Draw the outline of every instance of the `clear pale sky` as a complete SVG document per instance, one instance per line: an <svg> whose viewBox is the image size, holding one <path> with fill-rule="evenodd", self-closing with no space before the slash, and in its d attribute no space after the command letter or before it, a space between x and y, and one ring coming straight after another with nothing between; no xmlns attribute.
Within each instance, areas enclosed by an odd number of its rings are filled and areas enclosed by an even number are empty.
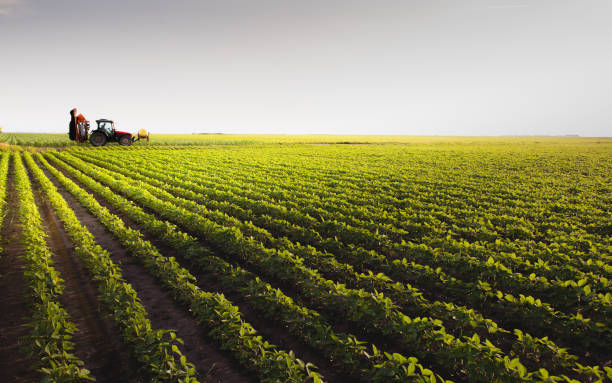
<svg viewBox="0 0 612 383"><path fill-rule="evenodd" d="M612 136L612 0L367 0L164 0L0 0L0 125L9 131L67 132L69 110L75 106L90 120L112 118L122 130L148 129L155 133L223 132L228 133L466 135L530 135L579 134L583 136Z"/></svg>

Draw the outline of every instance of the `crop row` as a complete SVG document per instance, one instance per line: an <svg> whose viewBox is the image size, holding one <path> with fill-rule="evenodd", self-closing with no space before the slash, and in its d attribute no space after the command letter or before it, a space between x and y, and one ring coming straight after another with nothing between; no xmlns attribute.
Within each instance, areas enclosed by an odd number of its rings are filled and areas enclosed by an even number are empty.
<svg viewBox="0 0 612 383"><path fill-rule="evenodd" d="M525 220L526 206L520 206L512 212L507 212L507 202L498 206L503 206L503 215L498 216L489 214L482 207L489 202L489 198L478 201L478 215L474 210L454 206L454 200L435 200L424 204L417 201L425 195L442 190L446 191L447 185L435 185L434 190L414 190L408 197L401 200L404 205L409 202L400 212L399 217L389 211L389 205L393 200L397 200L395 193L418 182L414 179L408 184L402 183L403 189L399 186L390 188L394 193L390 195L383 190L371 190L368 195L375 195L376 199L364 199L368 194L367 189L373 184L385 183L377 177L376 182L358 183L353 185L337 182L338 174L329 176L331 184L342 185L342 188L334 187L319 187L330 183L317 179L315 185L301 186L313 175L305 176L299 169L290 171L299 175L295 182L287 184L285 180L291 176L287 173L275 175L266 170L264 178L243 170L234 171L225 164L212 168L206 163L205 174L218 176L217 184L230 184L237 180L249 184L249 189L256 185L267 185L266 194L279 198L292 200L296 197L308 200L320 208L331 205L331 213L342 212L345 218L364 214L359 218L367 223L371 218L377 221L393 220L396 227L408 230L400 238L408 241L418 235L417 239L429 235L438 235L446 231L453 236L464 233L469 241L500 242L508 246L521 241L524 235L531 247L534 239L542 241L540 237L531 239L530 234L534 230L532 222L545 222L544 238L554 238L549 232L552 224L557 223L564 226L573 221L573 216L565 214L556 218L554 212L545 211L539 204L530 209L538 215ZM407 209L411 213L417 213L431 217L431 213L439 212L433 221L424 226L421 221L411 222L406 214ZM172 160L180 161L182 170L189 169L203 169L193 162L193 158L178 156ZM572 262L580 262L590 257L588 252L575 260L575 252L571 250L569 260L566 253L562 265ZM468 200L478 193L467 194L463 190L460 201ZM392 238L396 234L386 231L387 227L383 226L379 230ZM504 231L508 231L509 241L503 238ZM321 210L313 210L314 216L318 216ZM589 246L599 246L598 240ZM551 254L546 254L546 260L551 259ZM589 244L583 241L580 246ZM381 203L386 197L389 201ZM514 217L506 214L516 213ZM372 214L365 214L374 209ZM326 217L328 221L334 218ZM301 194L295 190L302 190ZM495 222L495 226L488 223ZM352 225L360 225L347 222Z"/></svg>
<svg viewBox="0 0 612 383"><path fill-rule="evenodd" d="M367 382L408 381L433 381L432 377L433 373L418 364L416 358L408 358L396 353L392 354L382 352L375 346L359 340L351 335L334 332L329 324L315 311L293 303L292 299L242 268L233 266L201 246L195 238L181 231L173 224L160 220L79 171L66 165L55 157L50 157L53 162L102 197L115 208L119 210L141 225L151 234L162 239L167 244L183 252L188 260L201 271L215 275L226 288L240 294L242 298L252 303L254 308L266 319L277 322L290 329L292 334L330 358L346 373ZM59 178L63 185L70 184L57 170L41 159L46 168Z"/></svg>
<svg viewBox="0 0 612 383"><path fill-rule="evenodd" d="M572 266L564 259L562 266L549 264L550 256L544 261L540 258L522 259L530 254L520 250L520 257L507 246L502 253L493 252L479 244L454 240L450 234L433 230L441 225L439 221L425 224L421 222L410 225L410 232L422 233L431 229L435 232L419 239L417 255L426 252L419 261L451 263L448 269L455 278L474 277L490 283L498 283L503 291L506 284L518 293L537 295L546 300L552 300L560 305L574 308L578 301L584 306L585 298L596 306L609 306L610 296L595 294L600 291L604 293L610 292L610 281L602 275L602 268L612 269L604 263L584 261L591 271L584 273ZM370 216L367 222L349 218L351 212L358 210L354 206L343 210L340 204L344 202L327 199L326 204L332 206L330 212L307 206L316 203L312 198L304 200L283 201L281 214L286 212L288 207L295 207L285 219L295 224L308 225L324 236L336 236L343 241L379 251L386 255L414 249L415 245L403 241L410 239L406 230L395 228L392 224L380 225L379 221L387 217ZM163 169L160 165L158 172L173 177L189 178L209 188L213 185L217 185L214 189L230 189L232 193L242 195L252 195L250 201L258 206L268 198L265 193L253 194L252 189L257 180L249 179L244 183L231 187L236 181L221 182L209 173L205 179L195 174L191 174L182 166L180 170ZM401 224L405 226L408 218L403 214ZM155 163L156 156L152 155L147 161ZM498 235L494 233L495 243L500 243ZM146 167L140 166L141 172L147 174ZM509 265L520 270L515 272L505 265ZM320 217L325 220L321 222L311 217ZM108 162L117 164L116 160L110 159ZM565 277L574 280L557 280ZM138 168L136 164L127 167ZM423 244L429 245L423 249ZM526 291L530 289L539 292ZM563 299L569 294L569 299ZM520 273L531 274L527 276ZM526 284L521 282L529 280ZM301 217L295 217L301 213Z"/></svg>
<svg viewBox="0 0 612 383"><path fill-rule="evenodd" d="M340 199L328 198L316 208L317 200L311 196L292 199L286 196L281 210L272 207L275 211L267 214L282 214L282 218L299 225L306 225L324 236L335 236L343 241L390 254L413 249L415 245L407 241L418 235L419 243L416 254L423 255L421 261L437 262L441 260L452 263L447 269L453 272L452 276L461 279L467 276L504 285L509 285L519 293L530 294L534 290L566 306L575 308L576 301L584 302L584 296L588 295L596 306L601 306L603 299L609 307L610 296L596 294L601 290L603 294L609 292L610 282L600 274L602 268L609 268L603 261L582 260L582 257L572 257L582 262L582 267L590 271L584 272L569 264L565 256L562 265L550 264L550 255L545 261L540 257L519 249L514 241L508 244L499 240L497 235L491 234L495 247L500 247L504 251L491 251L490 246L456 240L450 232L440 232L439 227L443 226L439 220L433 219L429 222L423 222L420 214L418 222L410 222L411 217L402 214L402 219L383 224L379 221L390 219L389 214L370 216L363 220L350 217L360 208L350 205L343 207L347 202ZM216 193L231 193L243 196L243 201L255 203L258 208L269 207L264 204L266 200L274 199L274 193L255 192L251 190L257 181L251 178L244 183L236 185L239 181L235 176L230 179L217 179L208 173L206 178L200 178L197 173L190 172L188 166L182 162L180 172L176 169L166 169L160 164L158 172L174 178L189 179L207 189L214 187ZM134 164L129 167L145 174L149 174L144 166L130 159ZM105 165L112 163L123 168L124 164L115 159L105 158ZM575 299L560 299L569 293L574 295ZM147 163L155 162L156 156L152 154ZM88 160L95 161L95 156L87 154ZM331 211L325 210L321 206L332 206ZM454 230L465 230L454 224ZM508 266L515 268L520 272L513 272ZM572 278L573 280L556 280L560 278ZM321 222L312 217L321 217ZM527 277L519 273L532 274ZM529 278L528 284L521 283Z"/></svg>
<svg viewBox="0 0 612 383"><path fill-rule="evenodd" d="M303 258L309 266L316 268L326 276L356 288L363 288L370 291L382 291L396 303L401 304L403 312L419 315L429 315L443 319L451 333L469 333L471 327L481 329L480 338L498 339L498 344L508 345L508 338L514 338L513 350L521 357L526 356L539 360L541 364L550 357L552 363L547 366L571 366L576 358L557 346L546 338L535 338L519 330L508 336L500 333L506 332L490 320L485 319L470 310L444 302L435 302L431 304L424 302L417 290L401 284L394 283L383 275L360 275L335 261L334 257L284 240L278 240L273 237L249 228L249 224L233 219L227 223L228 217L208 212L200 206L173 198L172 202L221 223L225 219L225 225L239 227L245 235L250 235L281 250L287 250ZM240 211L233 202L216 205L214 199L199 196L190 190L178 188L172 185L184 183L185 179L175 178L171 184L156 184L166 191L171 191L176 195L210 205L226 213L237 216L244 220L252 219L256 224L270 219L255 209L237 215L235 211ZM591 334L577 336L556 322L554 317L550 315L550 322L554 323L564 337L569 337L573 347L588 351L596 341L606 346L607 341ZM342 259L355 263L357 256L358 248L345 249ZM378 268L392 275L401 275L401 265L392 262L391 268ZM280 230L302 230L286 222L277 221L274 227ZM549 334L549 326L539 321L527 321L540 327L545 337ZM330 250L336 254L340 251L336 241L329 240ZM165 198L164 193L148 188L160 198ZM502 303L506 305L511 296L505 295ZM363 251L360 256L371 257L372 253ZM579 325L587 322L579 317L575 320ZM132 173L130 177L143 178L139 173ZM517 311L520 316L525 310L518 306ZM533 299L531 303L538 306L539 302ZM529 297L523 298L523 302L529 303ZM580 370L586 370L580 365L575 366Z"/></svg>
<svg viewBox="0 0 612 383"><path fill-rule="evenodd" d="M139 173L131 172L135 177L150 182L151 178L168 183L173 182L179 186L205 195L207 200L213 199L229 203L223 208L228 215L232 209L240 214L270 215L272 219L286 220L292 224L305 226L306 230L298 229L307 236L294 238L317 247L321 236L327 238L336 237L345 242L381 252L391 259L409 255L410 260L452 271L450 276L461 279L478 280L489 283L493 287L516 294L522 294L546 297L547 300L557 303L563 311L580 307L583 315L589 315L588 307L592 307L595 317L606 318L610 310L612 295L596 292L597 287L608 290L610 284L607 279L593 274L580 273L578 281L550 279L532 274L528 276L513 271L492 257L484 253L477 257L466 255L464 249L451 248L452 252L435 250L422 243L418 245L404 242L398 243L391 242L383 235L341 223L335 220L319 222L308 215L294 210L289 213L285 207L263 202L261 199L253 200L232 193L213 191L189 180L190 176L164 175L165 171L152 172L142 168ZM137 169L129 165L115 166L106 161L102 164L94 159L89 158L90 161L115 171L126 172ZM276 228L289 230L281 235L295 234L286 227L284 222L271 223ZM559 271L555 269L550 272L557 272L556 279ZM213 200L207 204L214 204ZM519 257L509 257L515 259Z"/></svg>
<svg viewBox="0 0 612 383"><path fill-rule="evenodd" d="M382 191L375 193L377 200L363 201L350 200L353 195L363 196L364 190L368 185L353 185L342 183L342 194L335 193L338 187L326 188L318 188L310 186L304 189L301 183L308 183L309 177L303 177L299 169L292 169L290 173L280 174L276 177L266 168L263 176L259 178L255 168L254 173L243 169L237 172L226 163L222 163L217 167L212 166L208 163L216 160L208 158L205 166L193 164L193 159L188 156L173 156L173 160L181 163L181 170L194 169L205 172L208 176L223 177L226 182L216 182L220 184L237 180L243 180L249 183L250 187L254 185L271 185L265 193L276 198L286 198L290 195L294 197L310 199L311 203L322 204L333 201L334 209L345 209L354 214L360 215L361 219L368 221L368 215L363 216L369 209L374 208L372 204L379 200L386 194ZM476 216L473 210L466 210L460 207L455 207L451 201L438 200L419 205L414 199L427 194L424 190L415 190L411 195L410 204L399 212L399 228L405 221L405 211L409 208L411 212L418 211L430 217L435 213L435 224L427 225L426 230L435 229L448 230L454 236L466 230L471 231L477 228L482 228L489 222L496 222L495 232L469 233L467 238L486 240L493 238L495 242L488 246L513 246L520 238L514 234L527 233L532 230L531 223L525 220L525 206L517 207L514 212L519 214L518 218L507 215L507 203L503 205L505 210L503 215L499 217L489 215L480 208ZM530 221L545 221L544 238L535 238L539 241L550 237L550 225L555 222L564 226L557 229L562 232L568 223L572 221L573 215L565 215L555 218L555 212L544 211L538 206L531 209L538 215L534 217L529 216ZM570 256L564 253L560 263L576 262L583 263L589 260L589 254L585 253L578 257L572 257L576 250L572 245ZM384 204L377 209L382 209L384 214L375 213L376 221L394 219L393 214L388 211L389 206ZM279 185L287 184L284 180L290 177L295 177L296 172L300 177L301 182L294 182L279 190ZM563 246L553 248L553 254L545 253L547 261L559 251L565 248L568 238L564 238ZM504 230L510 230L511 241L504 241L502 236ZM440 206L452 205L452 211L439 211ZM531 247L543 245L530 240L527 244ZM479 201L479 207L488 202L488 200ZM416 184L418 180L411 179L409 185ZM479 219L470 221L466 219L475 216ZM301 195L295 190L301 187L303 191ZM470 197L464 194L462 201ZM328 184L322 180L317 179L317 182ZM396 199L395 195L384 198ZM436 191L444 185L437 185ZM585 239L580 243L588 244ZM404 199L402 203L406 204L408 200ZM351 194L350 190L359 191ZM423 234L421 228L417 233ZM594 265L583 265L590 268ZM591 245L599 246L597 242ZM382 182L377 178L376 183ZM410 224L409 229L415 228ZM452 230L459 231L454 234ZM385 227L380 227L383 232Z"/></svg>
<svg viewBox="0 0 612 383"><path fill-rule="evenodd" d="M573 365L576 357L570 355L547 339L536 338L517 330L512 336L502 334L508 331L498 327L495 322L483 318L472 310L439 301L431 303L422 298L419 291L403 284L395 283L383 274L373 275L359 274L345 264L340 264L330 253L323 253L270 236L262 236L260 232L252 231L241 221L232 220L230 224L240 228L247 235L251 235L281 250L287 250L303 258L308 264L317 269L328 278L333 278L352 287L383 292L402 307L403 312L432 316L442 319L451 333L468 333L472 329L480 329L480 336L500 340L494 344L507 343L508 339L516 336L516 341L512 347L519 356L537 357L541 363L545 355L550 355L553 365L557 363L566 367ZM183 179L170 179L159 177L169 183L157 183L152 179L148 179L150 183L188 199L207 205L245 221L250 220L259 225L274 229L274 234L287 235L289 239L302 240L310 238L316 239L311 244L318 245L336 254L342 254L341 258L354 263L356 258L356 253L361 253L368 257L377 256L371 252L339 246L337 240L322 241L311 233L298 235L293 238L295 233L304 233L304 229L284 221L272 219L256 208L245 211L237 207L240 203L239 197L219 203L213 199L194 193L193 188L185 189L173 185L188 185L193 184ZM215 218L201 209L192 211ZM147 181L141 175L132 173L132 178L138 178ZM182 206L189 209L194 204L182 204ZM386 269L392 276L398 272ZM181 205L180 201L174 200L171 202ZM163 198L158 192L158 197Z"/></svg>
<svg viewBox="0 0 612 383"><path fill-rule="evenodd" d="M304 185L315 186L307 189L310 193L326 193L325 199L333 195L351 197L345 194L347 189L362 190L370 190L375 187L374 195L385 197L402 197L407 196L419 198L424 197L433 200L429 207L437 211L445 211L446 203L453 205L471 200L466 198L466 191L474 197L482 193L483 182L480 180L467 186L464 179L458 180L453 179L453 173L446 174L447 180L437 177L433 181L427 179L429 169L424 168L426 174L415 172L404 172L385 161L384 167L374 173L365 171L371 164L367 161L367 167L360 166L353 174L359 174L357 178L340 166L340 172L336 167L320 166L326 163L316 163L312 168L313 158L308 158L307 162L297 162L295 157L288 157L292 162L290 167L286 162L279 172L269 164L278 159L279 153L275 152L271 155L263 156L240 158L240 167L233 167L234 159L228 159L226 150L219 155L216 150L211 157L210 151L178 151L163 149L152 151L145 151L130 147L130 150L110 150L115 153L128 153L134 160L139 155L143 159L154 153L170 154L172 161L176 160L187 166L195 166L194 160L206 160L197 162L197 167L209 173L213 170L211 164L219 165L231 177L247 174L257 176L257 183L267 183L271 185L286 185L285 179L295 183L289 189L300 188ZM540 214L539 208L543 200L556 203L559 199L551 196L542 198L538 193L525 192L517 193L518 189L512 184L504 186L499 184L505 178L491 177L485 180L496 185L488 191L486 199L474 199L474 207L480 211L489 204L501 211L508 211L508 206L521 205L520 216L533 218L532 213ZM360 204L370 207L383 205L388 208L384 200L371 200ZM594 211L590 205L580 205L581 210L586 208L589 216L596 214L602 215L602 211ZM446 200L431 196L439 193L443 196L453 196L455 200ZM317 184L342 186L317 189ZM538 185L538 191L545 187L547 192L553 192L548 185ZM352 167L360 162L354 158L350 159ZM569 215L564 217L574 223L575 217ZM501 190L502 194L498 199L493 195ZM412 199L408 207L413 208L412 203L417 201ZM242 157L243 152L233 150ZM525 203L525 198L531 200L529 204ZM402 199L401 203L406 204L408 200ZM524 209L537 208L532 212ZM352 201L356 207L359 201ZM555 215L555 210L547 213ZM598 202L591 198L589 202ZM448 191L455 189L454 194ZM334 157L334 164L338 163ZM256 158L256 163L251 162ZM371 182L374 177L376 182Z"/></svg>
<svg viewBox="0 0 612 383"><path fill-rule="evenodd" d="M4 218L6 213L6 197L8 176L8 172L10 157L10 152L6 151L1 152L0 167L0 226L4 222ZM0 253L2 253L2 248L0 245ZM0 240L2 239L0 234Z"/></svg>
<svg viewBox="0 0 612 383"><path fill-rule="evenodd" d="M41 135L40 133L0 133L0 142L14 145L41 146L64 146L73 145L75 142L69 141L67 134L45 134Z"/></svg>
<svg viewBox="0 0 612 383"><path fill-rule="evenodd" d="M523 175L511 177L499 172L485 172L485 177L479 170L464 165L461 170L468 170L466 175L455 166L449 167L445 160L435 162L435 168L419 162L417 171L402 171L406 165L397 157L390 163L389 154L401 156L410 163L415 158L413 153L406 159L405 149L393 150L374 150L378 158L357 158L353 155L339 157L340 151L336 151L333 157L320 158L315 151L297 150L293 148L285 151L274 150L270 153L240 159L240 169L257 176L261 173L270 175L267 181L276 180L283 182L287 179L296 180L301 184L316 183L321 184L342 184L340 188L326 188L320 192L342 194L348 189L368 191L362 197L369 194L384 197L375 201L366 201L367 205L384 205L392 208L396 201L401 207L416 200L408 197L416 197L420 200L432 202L439 212L451 208L483 209L500 212L509 211L514 207L521 207L520 216L528 216L533 219L532 213L537 212L542 203L550 204L552 214L557 214L565 201L570 203L570 209L585 208L589 216L602 214L605 206L596 194L581 195L579 199L571 198L558 186L564 186L566 182L558 182L556 178L548 179L543 182L523 182ZM225 151L226 156L208 156L202 165L208 166L209 162L224 163L226 168L231 164ZM587 191L578 184L568 190L573 195L579 191ZM531 170L548 172L555 164L549 164L543 167ZM174 155L192 155L196 152L202 158L202 152L182 151ZM487 184L496 186L486 190L486 198L478 198ZM587 181L596 180L598 177L581 177ZM576 222L575 217L567 216L570 222ZM516 188L517 181L522 183L522 188ZM332 159L334 166L327 166ZM244 152L233 151L242 156ZM585 196L589 203L584 205ZM306 178L315 175L316 179ZM229 170L237 169L229 166Z"/></svg>
<svg viewBox="0 0 612 383"><path fill-rule="evenodd" d="M99 298L112 313L112 317L120 329L124 341L131 346L131 350L152 382L172 381L189 382L196 382L194 368L179 351L178 344L182 342L172 330L157 330L153 328L144 307L133 289L122 277L120 268L113 263L108 252L99 246L90 232L80 222L73 211L40 169L34 162L30 154L25 152L24 157L32 173L43 189L49 202L64 225L65 230L75 246L75 253L80 258L98 286ZM45 280L40 283L49 283Z"/></svg>
<svg viewBox="0 0 612 383"><path fill-rule="evenodd" d="M521 318L523 323L540 334L548 334L551 328L557 329L557 334L573 345L581 345L587 349L594 343L609 344L605 336L606 329L580 316L569 317L553 309L549 306L532 297L521 296L517 297L493 290L485 283L467 284L446 275L440 270L401 260L388 262L386 257L354 247L348 248L338 245L337 240L329 240L325 249L333 251L335 255L357 266L366 265L368 269L386 273L394 278L419 284L434 284L432 291L442 291L448 296L462 299L461 303L465 302L482 310L499 311L506 313L511 312L515 315L503 317L512 321L510 328L515 328L516 318ZM154 193L160 198L165 198L173 203L204 215L219 222L225 221L225 225L239 227L247 235L253 236L264 242L280 242L249 224L231 218L225 215L207 211L201 206L172 196L144 183L143 187ZM169 190L182 197L193 198L193 192L168 184L163 184L163 190ZM292 246L289 250L303 257L314 260L327 259L320 253L313 257L308 257L309 250ZM233 203L215 206L228 213L235 213L236 209ZM257 211L249 217L255 221L267 220L265 216L259 215ZM209 198L199 198L196 194L195 199L208 205L215 202ZM283 222L274 226L281 230L293 227ZM144 176L132 173L132 177L142 178ZM115 174L121 173L120 169L113 168ZM175 185L185 180L174 179ZM469 317L464 320L469 323L474 319ZM337 273L338 266L331 268ZM148 176L147 182L154 183ZM573 331L568 331L568 326Z"/></svg>
<svg viewBox="0 0 612 383"><path fill-rule="evenodd" d="M154 198L146 200L140 198L144 184L135 182L123 181L124 177L114 174L108 181L111 188L121 192L125 183L140 187L141 192L136 195L128 195L129 198L154 210L162 216L178 223L226 254L230 255L271 278L295 286L301 297L325 312L341 316L347 321L370 332L391 338L416 354L435 361L438 367L445 367L455 371L463 371L474 380L488 381L491 377L514 380L518 378L536 380L540 378L540 372L527 372L517 359L511 359L501 354L499 349L488 342L481 342L478 337L466 338L462 341L445 332L440 321L427 318L409 318L397 310L392 302L381 294L372 294L362 290L350 289L321 277L317 271L304 267L299 259L287 251L278 251L266 248L254 239L245 238L236 228L226 228L190 211ZM103 172L79 161L72 156L71 161L88 174L96 178Z"/></svg>
<svg viewBox="0 0 612 383"><path fill-rule="evenodd" d="M231 351L235 358L245 366L259 375L262 382L297 382L305 379L305 372L316 382L322 381L318 373L308 370L310 366L299 363L294 355L278 349L261 338L251 325L243 320L237 308L221 294L202 291L196 285L196 278L173 259L164 256L149 242L143 239L139 231L126 227L123 221L98 203L96 199L47 163L39 154L38 159L78 201L100 220L109 231L118 238L121 244L129 250L130 254L140 260L151 273L168 289L179 302L186 306L198 322L208 330L210 335L217 340L221 348Z"/></svg>
<svg viewBox="0 0 612 383"><path fill-rule="evenodd" d="M31 317L27 324L31 331L28 337L30 355L36 358L38 370L47 381L78 382L85 380L95 380L84 366L84 362L71 352L75 346L72 337L77 328L69 319L69 315L58 301L64 290L64 283L53 266L52 255L45 240L46 236L32 190L28 175L20 156L17 152L14 156L14 172L19 204L19 221L22 227L21 240L23 247L22 259L24 266L24 274L31 305ZM0 166L2 178L6 178L9 154L5 151Z"/></svg>
<svg viewBox="0 0 612 383"><path fill-rule="evenodd" d="M171 154L172 160L179 160L206 170L212 170L210 165L219 165L228 170L228 175L244 174L263 175L257 182L281 185L290 181L300 183L294 186L321 184L340 184L342 188L332 187L319 190L315 187L311 191L327 198L331 195L344 195L347 188L367 191L384 198L374 201L366 201L368 206L388 205L397 202L403 204L424 200L433 202L437 211L443 211L450 206L483 209L492 208L498 211L507 211L509 207L533 208L541 206L542 201L559 201L553 194L546 198L528 189L517 189L514 184L515 180L508 182L507 178L497 175L487 177L484 181L492 183L497 187L487 190L486 198L477 198L483 187L483 179L479 177L475 179L456 179L456 172L443 171L440 175L441 169L434 169L436 178L430 179L432 169L423 168L424 173L414 172L401 172L402 164L396 162L395 167L383 157L378 167L370 161L349 157L348 161L342 161L335 157L333 159L334 166L321 166L326 159L319 162L311 157L301 158L294 156L284 156L276 150L271 154L264 152L256 157L251 156L244 158L244 151L232 151L241 156L240 167L232 167L233 160L229 151L173 150L160 149L153 152L131 148L122 152L129 152L132 158L137 156L146 157L153 153ZM556 192L548 185L540 183L537 188L546 190L545 195ZM348 162L355 171L347 171L343 162ZM589 214L598 213L590 206L586 206ZM528 211L522 211L521 216L533 213ZM204 157L205 162L193 161ZM406 195L417 199L405 200ZM466 200L466 193L473 196ZM530 183L525 187L534 187ZM359 199L351 202L360 203ZM115 154L120 151L112 150Z"/></svg>

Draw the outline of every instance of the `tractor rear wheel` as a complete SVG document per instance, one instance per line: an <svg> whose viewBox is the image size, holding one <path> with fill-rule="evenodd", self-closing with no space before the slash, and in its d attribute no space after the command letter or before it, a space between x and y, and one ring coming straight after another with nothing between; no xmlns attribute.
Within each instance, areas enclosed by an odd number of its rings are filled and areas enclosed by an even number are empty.
<svg viewBox="0 0 612 383"><path fill-rule="evenodd" d="M129 146L132 144L132 140L130 136L126 135L122 135L119 139L119 144L125 146Z"/></svg>
<svg viewBox="0 0 612 383"><path fill-rule="evenodd" d="M90 136L90 142L93 146L97 147L100 146L104 146L107 142L107 138L105 134L101 132L97 131L99 132L93 132Z"/></svg>

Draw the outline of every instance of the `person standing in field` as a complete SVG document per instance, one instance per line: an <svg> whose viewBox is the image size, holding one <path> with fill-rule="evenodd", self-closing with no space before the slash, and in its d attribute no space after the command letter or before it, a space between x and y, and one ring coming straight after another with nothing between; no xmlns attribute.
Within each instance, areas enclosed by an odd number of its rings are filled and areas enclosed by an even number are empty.
<svg viewBox="0 0 612 383"><path fill-rule="evenodd" d="M87 133L85 133L79 129L81 123L85 124L86 118L81 114L77 114L77 109L75 108L70 111L71 119L69 125L69 136L70 140L75 140L80 143L87 138L82 136Z"/></svg>

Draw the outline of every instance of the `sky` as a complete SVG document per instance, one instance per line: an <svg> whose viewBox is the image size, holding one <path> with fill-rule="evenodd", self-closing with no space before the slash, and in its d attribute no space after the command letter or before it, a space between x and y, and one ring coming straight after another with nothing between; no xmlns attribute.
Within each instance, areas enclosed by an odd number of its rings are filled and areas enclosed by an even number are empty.
<svg viewBox="0 0 612 383"><path fill-rule="evenodd" d="M75 107L91 121L101 118L114 119L118 129L134 132L142 128L157 133L374 134L427 135L549 135L612 136L612 0L277 0L0 0L0 124L5 132L68 132L69 110Z"/></svg>

